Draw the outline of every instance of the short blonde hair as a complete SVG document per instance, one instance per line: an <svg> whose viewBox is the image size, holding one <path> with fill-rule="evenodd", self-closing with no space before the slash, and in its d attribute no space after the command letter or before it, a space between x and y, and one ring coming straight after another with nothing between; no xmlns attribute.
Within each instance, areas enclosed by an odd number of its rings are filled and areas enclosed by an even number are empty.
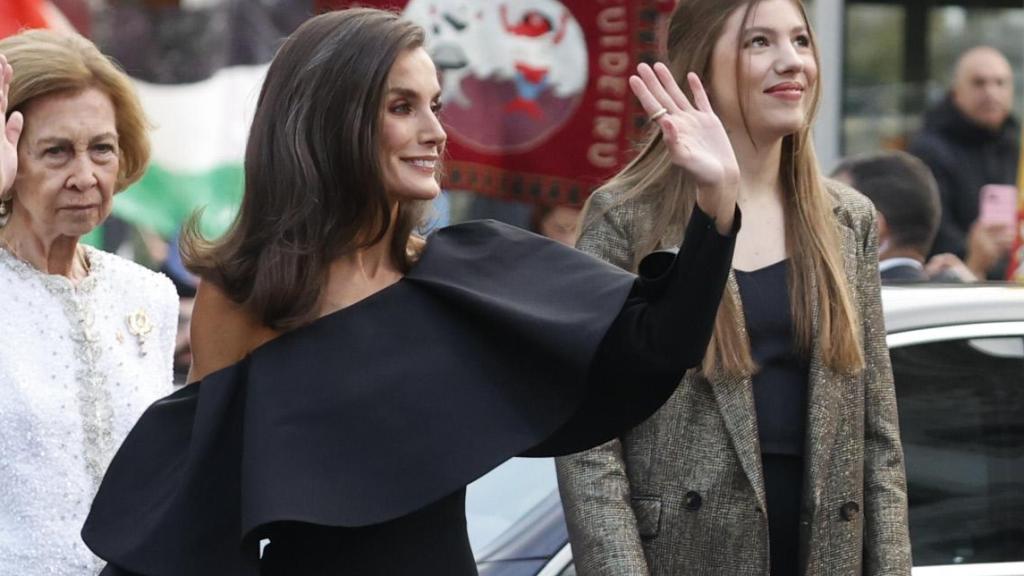
<svg viewBox="0 0 1024 576"><path fill-rule="evenodd" d="M75 33L60 33L48 30L28 30L0 41L0 51L15 70L9 91L8 116L13 112L22 110L34 99L64 92L74 93L91 88L99 89L111 99L115 113L120 152L119 172L115 190L119 192L138 180L144 172L150 158L149 124L132 82L122 69L99 51L91 41Z"/></svg>

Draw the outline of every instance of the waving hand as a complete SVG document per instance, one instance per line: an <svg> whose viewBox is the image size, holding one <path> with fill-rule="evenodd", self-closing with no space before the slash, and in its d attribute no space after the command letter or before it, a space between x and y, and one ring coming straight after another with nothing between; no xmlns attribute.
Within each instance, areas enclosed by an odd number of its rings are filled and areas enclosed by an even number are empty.
<svg viewBox="0 0 1024 576"><path fill-rule="evenodd" d="M658 62L653 68L644 63L637 67L638 74L630 77L630 87L647 113L659 126L672 162L687 171L696 181L698 188L697 203L703 211L716 219L720 231L726 231L731 225L739 183L739 169L733 148L723 125L712 109L708 97L698 76L691 72L686 77L694 97L692 104L678 85L667 67Z"/></svg>
<svg viewBox="0 0 1024 576"><path fill-rule="evenodd" d="M0 199L9 190L13 183L17 173L18 161L17 147L23 125L23 115L19 112L15 112L7 119L9 87L13 76L13 69L4 56L0 54L0 132L2 136L0 140Z"/></svg>

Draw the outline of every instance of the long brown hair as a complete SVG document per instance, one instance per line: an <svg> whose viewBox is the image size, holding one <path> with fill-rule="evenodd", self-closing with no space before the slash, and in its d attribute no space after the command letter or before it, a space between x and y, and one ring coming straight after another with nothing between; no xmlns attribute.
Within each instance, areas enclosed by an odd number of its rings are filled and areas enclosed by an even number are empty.
<svg viewBox="0 0 1024 576"><path fill-rule="evenodd" d="M306 22L288 38L271 63L260 95L245 154L245 192L237 219L223 238L215 242L205 241L197 231L197 217L193 218L182 237L183 258L191 270L220 287L270 329L287 330L307 323L316 317L330 263L338 257L381 241L393 229L389 253L403 271L411 266L408 247L411 234L423 218L425 202L400 202L395 215L385 192L378 145L383 97L390 69L400 53L423 46L424 30L389 11L356 8L320 15Z"/></svg>
<svg viewBox="0 0 1024 576"><path fill-rule="evenodd" d="M790 298L798 350L808 355L816 337L825 364L843 374L861 370L864 363L857 316L845 277L840 239L830 200L814 154L810 120L798 132L783 138L780 176L785 195L786 243L793 265L789 267ZM658 208L646 210L651 220L638 229L633 254L635 268L641 256L660 247L666 238L678 238L695 205L696 185L682 169L672 163L656 125L636 157L603 187L617 195L612 207L627 203ZM698 71L705 86L712 84L711 54L729 16L737 9L744 9L743 26L747 25L759 0L680 0L670 19L667 37L669 66L676 78L684 78L688 71ZM719 309L714 330L703 364L705 374L750 375L756 370L748 338L740 322L740 302L727 290ZM602 216L601 212L588 210L584 228ZM811 118L820 97L819 83L814 84ZM812 311L820 303L818 333L814 331ZM806 12L799 0L792 0L807 21ZM744 98L740 98L740 111L746 125ZM692 99L688 83L681 81L681 88ZM746 94L742 86L737 86L737 94ZM817 49L813 47L815 60L819 60ZM737 73L743 59L737 58Z"/></svg>

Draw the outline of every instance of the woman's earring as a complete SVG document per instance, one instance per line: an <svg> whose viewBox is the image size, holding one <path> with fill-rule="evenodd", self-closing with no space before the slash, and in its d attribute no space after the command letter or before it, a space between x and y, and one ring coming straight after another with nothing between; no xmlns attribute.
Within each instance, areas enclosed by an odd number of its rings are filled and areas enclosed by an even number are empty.
<svg viewBox="0 0 1024 576"><path fill-rule="evenodd" d="M12 198L8 197L9 198L0 198L0 227L5 226L10 216L11 212L11 208Z"/></svg>

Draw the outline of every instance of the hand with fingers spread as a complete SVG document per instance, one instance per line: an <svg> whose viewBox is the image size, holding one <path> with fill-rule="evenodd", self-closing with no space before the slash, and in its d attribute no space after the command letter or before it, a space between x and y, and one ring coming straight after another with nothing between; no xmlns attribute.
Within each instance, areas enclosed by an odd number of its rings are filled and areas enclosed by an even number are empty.
<svg viewBox="0 0 1024 576"><path fill-rule="evenodd" d="M713 217L720 232L726 233L731 229L739 183L739 169L733 148L723 125L712 109L706 92L698 76L691 72L686 76L695 100L692 104L676 82L668 68L663 63L656 63L653 68L646 64L639 64L636 75L630 77L630 87L649 117L659 125L672 162L686 170L695 180L698 188L697 203L701 210Z"/></svg>
<svg viewBox="0 0 1024 576"><path fill-rule="evenodd" d="M14 113L7 119L8 95L11 81L13 77L13 69L4 56L0 54L0 132L3 136L0 140L0 198L3 198L12 185L16 176L18 164L17 148L23 125L23 118L20 112Z"/></svg>

